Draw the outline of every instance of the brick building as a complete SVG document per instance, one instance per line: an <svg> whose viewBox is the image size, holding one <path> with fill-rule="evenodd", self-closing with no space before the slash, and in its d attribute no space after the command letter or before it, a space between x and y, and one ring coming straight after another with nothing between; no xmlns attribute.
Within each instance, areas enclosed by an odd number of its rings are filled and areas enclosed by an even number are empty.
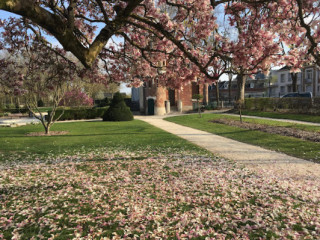
<svg viewBox="0 0 320 240"><path fill-rule="evenodd" d="M158 86L154 80L150 80L143 85L139 88L132 88L132 102L139 102L139 108L141 113L149 115L164 115L168 114L172 112L182 112L197 109L197 100L192 98L195 94L199 94L203 95L203 103L208 105L208 84L200 84L199 86L197 82L192 82L181 89L170 89L162 86Z"/></svg>

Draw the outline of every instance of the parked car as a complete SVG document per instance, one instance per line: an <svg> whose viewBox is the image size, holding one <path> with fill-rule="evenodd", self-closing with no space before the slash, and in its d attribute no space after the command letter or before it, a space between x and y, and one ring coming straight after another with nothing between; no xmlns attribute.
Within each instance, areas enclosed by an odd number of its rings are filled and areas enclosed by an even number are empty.
<svg viewBox="0 0 320 240"><path fill-rule="evenodd" d="M301 93L295 92L291 92L293 93L284 94L286 95L282 96L282 98L292 97L303 98L312 98L312 93L310 92L305 92Z"/></svg>

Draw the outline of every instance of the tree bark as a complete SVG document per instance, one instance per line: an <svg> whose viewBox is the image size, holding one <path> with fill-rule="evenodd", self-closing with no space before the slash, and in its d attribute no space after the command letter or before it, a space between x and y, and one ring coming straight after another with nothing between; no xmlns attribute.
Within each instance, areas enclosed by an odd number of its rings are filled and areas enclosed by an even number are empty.
<svg viewBox="0 0 320 240"><path fill-rule="evenodd" d="M29 20L45 29L57 39L66 51L72 52L81 62L86 67L91 67L98 55L105 46L111 37L119 31L123 27L131 13L143 0L132 0L123 11L119 12L113 21L106 23L106 26L102 29L93 42L88 48L84 47L74 32L74 23L69 22L67 25L65 22L67 20L62 18L57 14L52 13L36 4L34 0L0 0L0 9L28 18Z"/></svg>
<svg viewBox="0 0 320 240"><path fill-rule="evenodd" d="M237 100L238 104L244 105L242 104L244 104L245 88L245 79L243 73L239 73L241 74L238 74L237 79Z"/></svg>
<svg viewBox="0 0 320 240"><path fill-rule="evenodd" d="M291 73L292 83L292 92L297 92L298 91L297 88L297 75L299 74L295 73Z"/></svg>
<svg viewBox="0 0 320 240"><path fill-rule="evenodd" d="M45 134L48 135L49 135L50 131L50 126L46 126L45 129Z"/></svg>

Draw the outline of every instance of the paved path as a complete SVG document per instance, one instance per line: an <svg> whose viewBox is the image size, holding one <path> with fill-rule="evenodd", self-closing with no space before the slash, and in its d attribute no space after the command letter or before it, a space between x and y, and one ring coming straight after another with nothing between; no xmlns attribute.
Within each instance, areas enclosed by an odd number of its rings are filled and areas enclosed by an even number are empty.
<svg viewBox="0 0 320 240"><path fill-rule="evenodd" d="M14 118L16 119L8 118L1 118L0 121L0 127L10 127L23 126L29 124L33 124L40 123L40 121L38 119L34 118L23 117L21 118Z"/></svg>
<svg viewBox="0 0 320 240"><path fill-rule="evenodd" d="M249 168L257 171L264 170L270 170L276 173L282 173L289 174L290 177L299 179L304 178L316 178L320 180L320 164L313 163L308 161L286 155L286 154L264 149L260 147L247 144L223 137L199 130L183 126L163 120L163 116L135 116L135 119L143 120L144 121L168 132L174 134L210 151L216 155L233 160L242 164Z"/></svg>
<svg viewBox="0 0 320 240"><path fill-rule="evenodd" d="M284 122L299 124L309 125L314 126L319 126L320 128L320 123L316 123L310 122L302 121L287 119L279 119L263 117L256 116L242 115L242 117L248 118L259 119L263 119L275 121ZM236 114L222 113L224 115L237 116L237 117L240 115Z"/></svg>

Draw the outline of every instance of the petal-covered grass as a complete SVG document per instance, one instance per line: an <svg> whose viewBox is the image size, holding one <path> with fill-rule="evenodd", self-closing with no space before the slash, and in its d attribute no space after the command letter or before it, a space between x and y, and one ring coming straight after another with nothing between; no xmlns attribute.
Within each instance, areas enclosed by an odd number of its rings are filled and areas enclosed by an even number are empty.
<svg viewBox="0 0 320 240"><path fill-rule="evenodd" d="M65 157L49 162L20 163L16 165L3 165L0 174L0 239L152 239L316 239L320 234L320 187L316 179L291 179L284 175L274 176L270 171L257 175L226 160L195 151L182 151L174 153L161 149L147 149L132 151L108 148L78 156Z"/></svg>

